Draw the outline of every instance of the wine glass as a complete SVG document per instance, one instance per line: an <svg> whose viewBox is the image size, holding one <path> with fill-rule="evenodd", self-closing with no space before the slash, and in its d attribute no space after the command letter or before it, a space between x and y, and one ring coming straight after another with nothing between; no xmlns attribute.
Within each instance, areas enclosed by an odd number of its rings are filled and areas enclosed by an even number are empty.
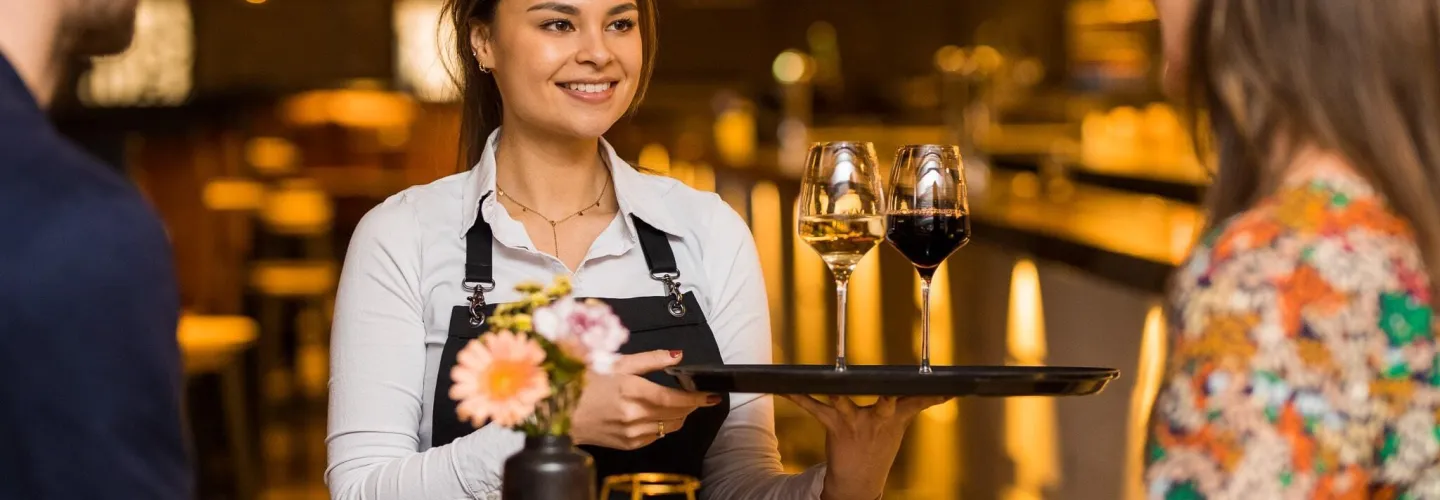
<svg viewBox="0 0 1440 500"><path fill-rule="evenodd" d="M944 145L907 145L898 150L889 181L886 217L886 240L914 265L922 281L922 351L920 373L931 373L929 350L929 294L931 281L936 270L951 254L969 242L970 226L965 174L958 146Z"/></svg>
<svg viewBox="0 0 1440 500"><path fill-rule="evenodd" d="M808 153L803 178L798 217L798 236L818 252L829 268L836 282L838 307L836 371L846 371L846 302L848 281L857 263L879 243L884 233L883 194L880 187L873 144L868 142L831 142L812 145Z"/></svg>

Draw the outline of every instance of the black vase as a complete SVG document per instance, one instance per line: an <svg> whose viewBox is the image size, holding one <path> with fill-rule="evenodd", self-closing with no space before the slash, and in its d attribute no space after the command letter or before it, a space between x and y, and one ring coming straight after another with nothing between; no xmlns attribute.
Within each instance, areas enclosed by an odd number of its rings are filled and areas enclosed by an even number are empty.
<svg viewBox="0 0 1440 500"><path fill-rule="evenodd" d="M595 488L596 481L593 457L576 447L569 436L544 436L526 436L524 448L505 462L503 474L502 500L592 500L596 497Z"/></svg>

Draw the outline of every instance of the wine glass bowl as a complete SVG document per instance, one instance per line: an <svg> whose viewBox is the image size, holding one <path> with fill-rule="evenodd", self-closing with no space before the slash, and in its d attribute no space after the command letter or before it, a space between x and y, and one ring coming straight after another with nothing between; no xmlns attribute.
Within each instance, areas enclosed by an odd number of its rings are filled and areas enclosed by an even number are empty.
<svg viewBox="0 0 1440 500"><path fill-rule="evenodd" d="M954 252L969 242L970 233L967 187L961 158L958 146L940 145L909 145L898 149L888 185L888 200L886 214L886 240L914 265L922 281L922 336L921 373L930 373L929 348L929 288L936 269Z"/></svg>
<svg viewBox="0 0 1440 500"><path fill-rule="evenodd" d="M838 307L836 371L845 371L845 325L847 285L854 268L884 237L884 198L872 143L843 141L814 144L807 153L797 217L798 236L815 250L827 264L836 282Z"/></svg>

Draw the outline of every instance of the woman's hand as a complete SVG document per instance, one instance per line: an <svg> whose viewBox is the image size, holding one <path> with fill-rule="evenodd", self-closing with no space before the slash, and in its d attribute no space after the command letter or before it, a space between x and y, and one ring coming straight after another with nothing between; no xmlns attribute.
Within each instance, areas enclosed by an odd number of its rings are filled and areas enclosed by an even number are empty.
<svg viewBox="0 0 1440 500"><path fill-rule="evenodd" d="M795 403L822 423L826 429L827 469L822 496L822 500L874 500L882 497L889 472L897 455L907 428L915 416L925 409L947 401L947 397L881 397L875 405L860 407L846 397L831 397L830 405L805 395L792 396L785 398Z"/></svg>
<svg viewBox="0 0 1440 500"><path fill-rule="evenodd" d="M679 363L683 355L680 351L660 350L623 356L617 361L610 375L590 374L578 404L573 414L571 433L577 444L595 445L622 450L632 450L646 446L660 438L662 424L664 433L673 433L682 427L687 416L698 407L715 405L721 401L721 396L675 390L651 382L640 376Z"/></svg>

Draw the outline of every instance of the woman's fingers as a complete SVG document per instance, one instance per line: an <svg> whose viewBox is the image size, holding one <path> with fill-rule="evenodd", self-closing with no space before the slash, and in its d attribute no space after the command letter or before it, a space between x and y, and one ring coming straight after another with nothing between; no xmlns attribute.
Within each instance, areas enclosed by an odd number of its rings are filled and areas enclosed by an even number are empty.
<svg viewBox="0 0 1440 500"><path fill-rule="evenodd" d="M828 427L832 427L838 422L839 416L835 408L808 395L799 394L801 395L783 395L781 396L794 403L813 416L823 424Z"/></svg>
<svg viewBox="0 0 1440 500"><path fill-rule="evenodd" d="M905 397L899 398L896 404L896 413L905 418L911 418L926 409L949 401L953 397L933 396L915 396L913 397Z"/></svg>
<svg viewBox="0 0 1440 500"><path fill-rule="evenodd" d="M624 430L620 440L620 445L614 448L624 450L632 450L642 448L680 430L684 427L686 419L682 417L674 419L659 419L635 422L624 426Z"/></svg>

